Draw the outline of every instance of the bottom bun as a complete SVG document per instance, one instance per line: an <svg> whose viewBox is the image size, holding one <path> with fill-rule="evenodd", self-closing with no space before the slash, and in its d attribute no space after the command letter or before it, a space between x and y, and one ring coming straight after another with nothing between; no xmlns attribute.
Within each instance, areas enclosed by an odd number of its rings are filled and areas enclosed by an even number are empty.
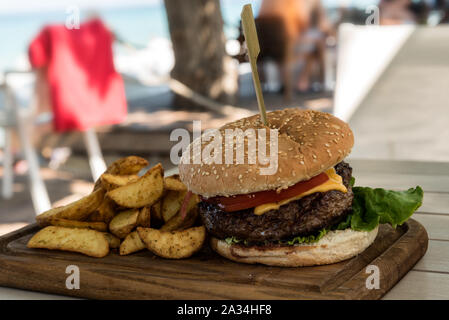
<svg viewBox="0 0 449 320"><path fill-rule="evenodd" d="M246 246L238 244L228 244L223 240L211 237L211 245L214 250L224 257L237 262L253 264L258 263L273 266L294 267L320 265L336 263L353 257L364 251L369 246L374 242L378 232L378 227L373 230L368 232L362 231L355 231L351 229L331 231L317 242L312 244L303 244L279 246Z"/></svg>

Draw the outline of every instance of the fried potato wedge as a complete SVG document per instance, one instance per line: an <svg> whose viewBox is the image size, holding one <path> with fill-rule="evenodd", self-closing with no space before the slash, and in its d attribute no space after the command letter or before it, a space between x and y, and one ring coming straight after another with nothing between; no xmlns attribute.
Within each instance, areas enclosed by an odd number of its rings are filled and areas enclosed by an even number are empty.
<svg viewBox="0 0 449 320"><path fill-rule="evenodd" d="M114 200L118 205L129 208L140 208L146 206L150 206L160 199L163 192L163 167L159 164L149 170L144 176L140 177L137 181L129 183L129 184L115 189L108 192L107 196Z"/></svg>
<svg viewBox="0 0 449 320"><path fill-rule="evenodd" d="M198 210L195 208L188 213L186 217L183 218L179 212L162 226L160 229L162 231L173 231L182 230L191 227L194 223L196 219L198 216Z"/></svg>
<svg viewBox="0 0 449 320"><path fill-rule="evenodd" d="M119 187L124 186L130 183L139 179L139 175L115 175L107 173L104 173L100 178L102 185L105 190L110 191Z"/></svg>
<svg viewBox="0 0 449 320"><path fill-rule="evenodd" d="M138 227L137 230L139 236L149 250L160 257L171 259L180 259L189 257L199 250L200 250L204 243L206 236L205 226L197 227L191 228L181 231L166 232L155 229Z"/></svg>
<svg viewBox="0 0 449 320"><path fill-rule="evenodd" d="M163 220L162 216L161 207L161 201L157 201L156 203L152 205L150 211L151 211L152 219L156 220L161 221Z"/></svg>
<svg viewBox="0 0 449 320"><path fill-rule="evenodd" d="M30 248L41 248L45 249L69 251L81 253L92 257L96 257L100 258L106 256L109 252L109 244L103 233L95 230L62 227L58 226L48 226L35 234L29 241L27 245Z"/></svg>
<svg viewBox="0 0 449 320"><path fill-rule="evenodd" d="M102 222L96 222L78 221L65 219L57 218L50 218L48 222L49 222L50 225L54 226L58 226L72 228L84 228L91 229L104 232L107 231L107 227L106 223Z"/></svg>
<svg viewBox="0 0 449 320"><path fill-rule="evenodd" d="M119 159L114 162L107 168L106 173L117 175L135 175L139 173L139 171L149 165L148 161L146 159L136 156L129 156L124 158Z"/></svg>
<svg viewBox="0 0 449 320"><path fill-rule="evenodd" d="M112 220L109 225L109 229L111 233L118 237L122 239L126 237L137 225L137 221L140 211L137 209L133 209L131 210L123 211L116 215Z"/></svg>
<svg viewBox="0 0 449 320"><path fill-rule="evenodd" d="M163 220L166 222L176 215L177 212L181 209L182 203L187 192L183 191L168 191L162 200L161 211Z"/></svg>
<svg viewBox="0 0 449 320"><path fill-rule="evenodd" d="M103 233L103 234L108 242L110 248L114 249L119 248L121 243L119 238L115 236L110 233L106 232Z"/></svg>
<svg viewBox="0 0 449 320"><path fill-rule="evenodd" d="M127 235L123 242L121 243L119 251L120 255L126 255L140 251L146 248L145 244L143 243L138 234L136 230Z"/></svg>
<svg viewBox="0 0 449 320"><path fill-rule="evenodd" d="M111 199L106 196L105 196L102 202L96 211L95 211L89 216L88 221L99 222L103 222L107 224L109 224L111 220L112 220L116 213L116 207L115 203Z"/></svg>
<svg viewBox="0 0 449 320"><path fill-rule="evenodd" d="M137 220L137 226L146 227L150 227L151 221L151 211L150 207L143 207L140 211Z"/></svg>
<svg viewBox="0 0 449 320"><path fill-rule="evenodd" d="M118 175L135 175L139 173L139 171L149 165L148 161L140 157L136 156L130 156L118 159L108 166L107 170L104 172L109 174ZM101 185L101 179L97 179L96 184L95 182L94 190L97 190Z"/></svg>
<svg viewBox="0 0 449 320"><path fill-rule="evenodd" d="M181 181L178 174L167 177L164 178L164 188L168 190L177 191L187 191L187 188L185 184L181 182Z"/></svg>
<svg viewBox="0 0 449 320"><path fill-rule="evenodd" d="M95 211L100 205L104 197L105 191L101 188L84 197L79 200L65 206L51 209L37 216L36 220L39 226L43 227L49 225L48 219L52 218L57 218L80 221L87 219L91 213Z"/></svg>
<svg viewBox="0 0 449 320"><path fill-rule="evenodd" d="M189 197L187 193L183 201L185 202L188 201L187 203L181 205L186 207L182 209L177 213L160 228L161 231L169 231L182 230L191 227L195 222L198 216L198 210L197 205L199 201L199 197L195 194L191 194ZM182 211L185 210L185 213Z"/></svg>

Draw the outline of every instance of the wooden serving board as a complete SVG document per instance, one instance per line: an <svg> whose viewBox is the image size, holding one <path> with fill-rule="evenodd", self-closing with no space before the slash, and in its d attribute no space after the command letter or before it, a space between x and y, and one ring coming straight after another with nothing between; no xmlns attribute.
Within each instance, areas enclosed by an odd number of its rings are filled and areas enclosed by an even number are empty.
<svg viewBox="0 0 449 320"><path fill-rule="evenodd" d="M381 226L375 242L361 254L349 260L332 265L298 268L285 268L240 264L225 259L210 250L208 246L192 258L183 260L168 260L157 257L146 251L123 257L113 252L103 259L93 258L75 253L35 249L28 249L25 244L38 229L37 225L30 225L0 238L0 286L4 286L85 298L104 299L379 299L405 275L426 252L428 243L427 233L421 224L411 218L407 223L395 230L385 225ZM80 271L80 290L70 290L66 288L66 268L70 265L77 265ZM370 289L366 287L367 278L372 275L365 269L369 265L378 266L380 273L380 289Z"/></svg>

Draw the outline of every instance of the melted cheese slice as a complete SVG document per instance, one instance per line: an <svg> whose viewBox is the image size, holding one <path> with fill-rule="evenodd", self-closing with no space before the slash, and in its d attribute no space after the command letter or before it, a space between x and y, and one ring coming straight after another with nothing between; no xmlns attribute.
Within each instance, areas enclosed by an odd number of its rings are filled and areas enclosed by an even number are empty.
<svg viewBox="0 0 449 320"><path fill-rule="evenodd" d="M261 215L266 212L271 210L275 210L279 209L279 207L288 203L302 198L313 193L320 192L326 192L332 190L337 190L346 193L347 189L343 184L342 177L337 174L334 168L329 168L325 173L330 178L326 182L298 195L294 197L283 200L278 202L270 203L263 204L255 207L254 210L254 214Z"/></svg>

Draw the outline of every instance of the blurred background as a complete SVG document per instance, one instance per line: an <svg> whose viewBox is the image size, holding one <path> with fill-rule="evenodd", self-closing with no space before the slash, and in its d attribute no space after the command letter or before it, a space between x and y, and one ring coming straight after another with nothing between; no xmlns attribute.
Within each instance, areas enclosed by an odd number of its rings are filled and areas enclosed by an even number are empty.
<svg viewBox="0 0 449 320"><path fill-rule="evenodd" d="M68 203L90 192L94 181L109 163L121 156L137 155L147 158L152 165L161 162L167 170L175 166L170 161L170 149L177 141L170 141L170 133L176 128L192 129L192 120L201 120L203 129L215 127L258 111L240 23L240 13L244 4L252 3L261 49L258 64L267 110L295 107L331 112L350 123L355 135L352 158L449 162L449 26L449 0L164 0L48 0L44 1L18 0L0 3L0 175L2 194L0 201L0 235L34 221L34 214L49 207Z"/></svg>

